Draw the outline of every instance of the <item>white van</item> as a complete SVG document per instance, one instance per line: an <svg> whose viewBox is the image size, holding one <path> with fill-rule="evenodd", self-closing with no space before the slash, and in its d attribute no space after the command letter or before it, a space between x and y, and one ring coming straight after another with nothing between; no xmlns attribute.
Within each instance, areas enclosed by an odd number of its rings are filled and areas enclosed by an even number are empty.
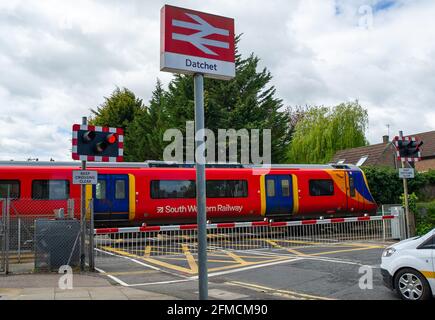
<svg viewBox="0 0 435 320"><path fill-rule="evenodd" d="M399 296L405 300L423 300L430 299L433 295L435 298L435 228L425 235L404 240L393 245L385 249L382 255L381 271L385 285L389 288L396 291Z"/></svg>

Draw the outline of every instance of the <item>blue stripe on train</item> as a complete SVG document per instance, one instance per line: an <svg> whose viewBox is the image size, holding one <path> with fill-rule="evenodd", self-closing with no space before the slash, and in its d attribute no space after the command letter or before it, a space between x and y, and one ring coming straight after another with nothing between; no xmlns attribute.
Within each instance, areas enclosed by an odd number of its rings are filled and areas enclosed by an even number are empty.
<svg viewBox="0 0 435 320"><path fill-rule="evenodd" d="M361 171L352 170L352 175L354 178L354 182L356 190L368 201L373 202L375 202L368 188L364 179L364 177Z"/></svg>

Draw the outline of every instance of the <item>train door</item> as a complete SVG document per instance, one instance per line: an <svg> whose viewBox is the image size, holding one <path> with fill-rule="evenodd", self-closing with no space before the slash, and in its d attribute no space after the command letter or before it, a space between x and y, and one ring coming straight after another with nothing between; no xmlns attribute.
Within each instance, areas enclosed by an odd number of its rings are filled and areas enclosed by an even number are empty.
<svg viewBox="0 0 435 320"><path fill-rule="evenodd" d="M356 211L356 212L360 211L364 209L364 202L361 195L356 191L356 179L357 181L356 172L354 171L348 171L347 188L348 186L348 210L351 212Z"/></svg>
<svg viewBox="0 0 435 320"><path fill-rule="evenodd" d="M291 214L293 211L293 191L291 175L266 175L265 179L266 205L266 215L278 215Z"/></svg>
<svg viewBox="0 0 435 320"><path fill-rule="evenodd" d="M94 210L95 215L94 216L96 221L99 221L129 220L129 181L128 175L118 175L98 174L98 184L93 186Z"/></svg>

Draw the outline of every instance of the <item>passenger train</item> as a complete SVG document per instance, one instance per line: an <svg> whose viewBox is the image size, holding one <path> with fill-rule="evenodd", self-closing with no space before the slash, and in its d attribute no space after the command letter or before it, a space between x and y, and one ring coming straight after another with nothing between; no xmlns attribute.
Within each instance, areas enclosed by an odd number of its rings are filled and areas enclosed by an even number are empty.
<svg viewBox="0 0 435 320"><path fill-rule="evenodd" d="M273 165L267 173L253 167L238 165L216 166L206 168L206 193L207 219L213 222L260 220L267 218L282 220L353 216L376 213L377 206L370 192L364 172L358 167L351 165ZM195 168L193 166L153 162L139 163L88 163L88 169L98 171L98 184L86 186L86 200L94 199L94 220L96 225L126 225L191 223L196 222ZM66 207L67 199L74 199L74 210L76 217L80 216L81 185L72 184L72 170L80 170L80 162L11 162L0 162L0 198L6 198L8 191L16 213L37 215L50 213L57 208Z"/></svg>

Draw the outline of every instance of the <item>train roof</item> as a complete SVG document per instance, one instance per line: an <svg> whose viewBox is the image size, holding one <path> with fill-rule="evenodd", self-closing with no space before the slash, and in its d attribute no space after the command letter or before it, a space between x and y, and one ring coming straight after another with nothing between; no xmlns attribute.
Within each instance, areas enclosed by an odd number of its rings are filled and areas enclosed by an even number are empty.
<svg viewBox="0 0 435 320"><path fill-rule="evenodd" d="M351 164L273 164L268 167L264 167L260 165L249 165L225 163L206 164L206 168L221 168L219 169L228 168L234 169L236 168L241 169L245 168L250 169L272 168L273 169L356 169L360 169L359 167ZM181 164L173 162L153 161L147 161L143 162L119 162L115 163L107 162L86 162L86 168L166 168L194 168L194 163L183 163ZM53 161L0 161L0 167L58 167L81 168L81 161L76 161L63 162Z"/></svg>

